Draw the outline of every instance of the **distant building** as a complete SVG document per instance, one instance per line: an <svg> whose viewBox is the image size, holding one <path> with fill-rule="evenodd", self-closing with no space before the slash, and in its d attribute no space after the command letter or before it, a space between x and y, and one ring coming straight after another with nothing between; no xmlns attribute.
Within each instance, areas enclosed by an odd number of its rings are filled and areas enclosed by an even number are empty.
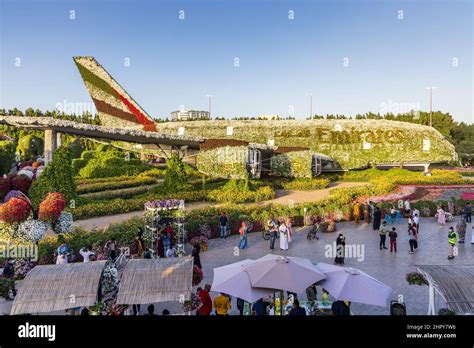
<svg viewBox="0 0 474 348"><path fill-rule="evenodd" d="M171 112L171 120L174 121L179 121L198 120L209 120L210 118L210 113L207 111L192 110L186 109L182 109L177 111Z"/></svg>

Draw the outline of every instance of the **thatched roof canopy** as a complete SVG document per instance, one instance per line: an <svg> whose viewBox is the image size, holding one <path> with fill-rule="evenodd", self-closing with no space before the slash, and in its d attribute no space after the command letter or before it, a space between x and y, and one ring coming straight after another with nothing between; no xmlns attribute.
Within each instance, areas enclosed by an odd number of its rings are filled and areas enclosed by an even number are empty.
<svg viewBox="0 0 474 348"><path fill-rule="evenodd" d="M99 283L101 278L102 271L105 265L106 261L93 261L95 262L51 265L40 265L35 267L30 271L22 282L21 286L15 299L11 311L11 315L30 313L40 313L58 311L76 307L91 306L96 303L98 294Z"/></svg>
<svg viewBox="0 0 474 348"><path fill-rule="evenodd" d="M193 260L187 257L179 258L141 259L132 259L128 261L123 272L121 280L120 287L117 297L117 304L145 304L169 301L178 301L190 298L192 290Z"/></svg>
<svg viewBox="0 0 474 348"><path fill-rule="evenodd" d="M470 313L474 313L474 266L468 265L418 265L415 267L425 275L427 279L443 297L446 301L447 307L459 314Z"/></svg>

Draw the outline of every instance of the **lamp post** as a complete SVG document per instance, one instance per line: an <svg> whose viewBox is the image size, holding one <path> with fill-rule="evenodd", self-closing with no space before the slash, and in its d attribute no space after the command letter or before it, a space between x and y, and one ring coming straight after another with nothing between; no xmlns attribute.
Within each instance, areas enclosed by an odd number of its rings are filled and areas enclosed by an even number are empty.
<svg viewBox="0 0 474 348"><path fill-rule="evenodd" d="M205 96L208 98L208 107L209 117L211 120L211 109L212 95L209 94Z"/></svg>
<svg viewBox="0 0 474 348"><path fill-rule="evenodd" d="M426 87L426 89L430 91L430 111L429 126L432 127L432 95L433 89L437 88L436 87L430 86L431 87Z"/></svg>

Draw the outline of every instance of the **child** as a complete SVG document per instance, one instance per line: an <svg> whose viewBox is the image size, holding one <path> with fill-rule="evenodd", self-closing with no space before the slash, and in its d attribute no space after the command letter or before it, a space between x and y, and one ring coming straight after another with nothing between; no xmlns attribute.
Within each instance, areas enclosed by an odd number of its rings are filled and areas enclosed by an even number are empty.
<svg viewBox="0 0 474 348"><path fill-rule="evenodd" d="M395 251L396 254L397 250L397 239L398 235L397 234L396 229L394 226L391 231L390 231L388 235L389 235L390 241L390 252Z"/></svg>

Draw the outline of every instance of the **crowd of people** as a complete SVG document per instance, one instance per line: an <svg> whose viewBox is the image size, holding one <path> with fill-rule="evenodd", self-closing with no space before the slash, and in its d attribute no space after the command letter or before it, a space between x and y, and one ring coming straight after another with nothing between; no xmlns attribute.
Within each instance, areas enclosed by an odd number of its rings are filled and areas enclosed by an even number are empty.
<svg viewBox="0 0 474 348"><path fill-rule="evenodd" d="M388 235L390 245L390 252L397 252L397 240L399 236L396 226L389 227L389 222L401 221L403 217L408 219L407 233L409 250L409 254L413 254L418 250L419 244L420 222L420 211L416 208L412 209L410 200L399 200L398 209L393 205L390 210L383 212L373 201L368 201L366 205L367 208L365 216L366 222L372 223L373 229L378 231L380 240L379 245L380 250L388 249L386 245L386 239ZM456 243L464 243L466 233L467 223L471 223L472 217L472 207L469 201L463 208L455 229L451 225L448 230L448 259L453 260L456 255ZM447 213L444 205L439 205L435 216L440 227L443 228L448 220L454 219L455 207L453 202L448 202L448 209ZM337 237L336 244L341 247L342 258L339 253L335 260L335 264L344 264L344 258L343 251L345 243L345 237L341 234ZM353 208L353 214L355 223L359 223L359 218L361 207L360 202L355 202ZM474 243L473 237L472 243Z"/></svg>
<svg viewBox="0 0 474 348"><path fill-rule="evenodd" d="M232 307L232 299L230 295L221 292L212 299L211 294L211 285L206 283L203 288L197 287L197 295L200 300L200 304L196 311L196 315L201 316L215 315L218 316L226 316L230 314ZM270 315L275 308L275 303L269 298L261 298L248 306L250 315L261 316ZM307 315L306 309L301 306L296 294L288 293L288 300L292 306L286 315L295 316ZM337 315L350 315L350 301L335 301L331 303L331 309L330 314ZM316 283L306 289L307 300L310 302L317 302L317 296ZM236 305L239 315L246 315L245 308L246 302L242 299L236 298ZM323 288L322 299L322 303L329 303L329 293Z"/></svg>

